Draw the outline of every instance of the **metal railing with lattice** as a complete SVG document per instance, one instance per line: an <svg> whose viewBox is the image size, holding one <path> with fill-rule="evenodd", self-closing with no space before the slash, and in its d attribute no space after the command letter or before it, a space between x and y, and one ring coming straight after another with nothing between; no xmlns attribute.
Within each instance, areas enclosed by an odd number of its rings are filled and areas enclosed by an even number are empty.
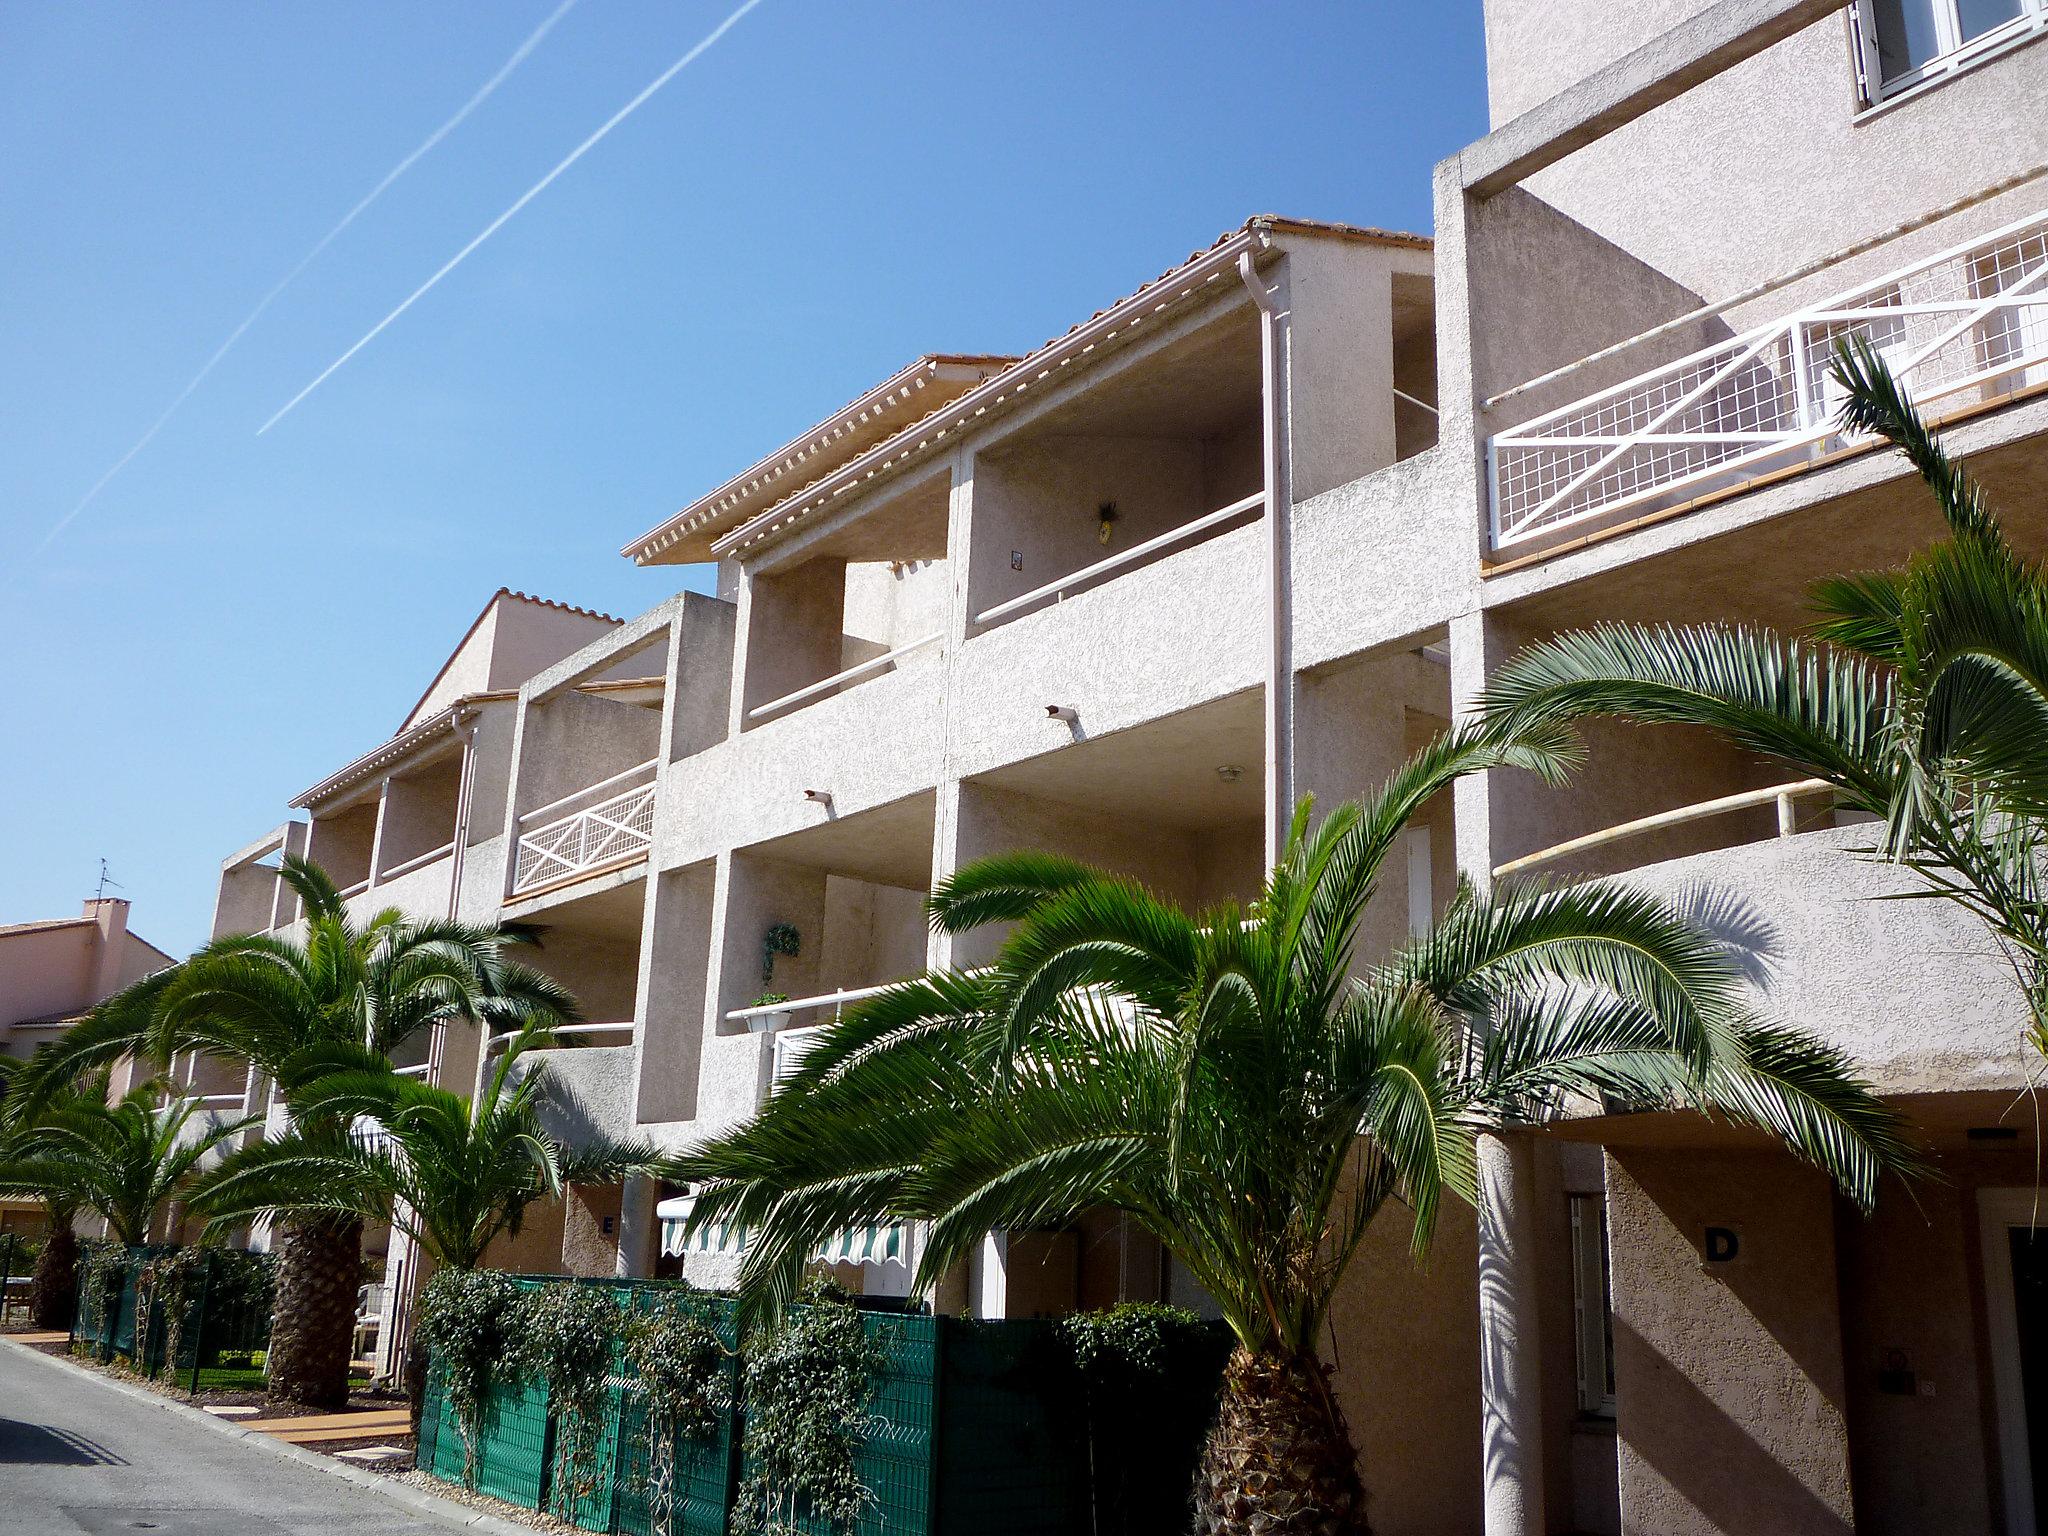
<svg viewBox="0 0 2048 1536"><path fill-rule="evenodd" d="M517 843L513 885L514 893L566 879L600 868L644 856L652 843L657 763L651 760L526 815L522 822L622 781L643 780L606 799L520 833Z"/></svg>
<svg viewBox="0 0 2048 1536"><path fill-rule="evenodd" d="M1853 335L1867 340L1933 420L2048 382L2048 212L1945 250L1890 274L1490 437L1487 448L1492 544L1498 549L1694 500L1818 459L1844 442L1834 423L1843 397L1830 369L1837 342Z"/></svg>

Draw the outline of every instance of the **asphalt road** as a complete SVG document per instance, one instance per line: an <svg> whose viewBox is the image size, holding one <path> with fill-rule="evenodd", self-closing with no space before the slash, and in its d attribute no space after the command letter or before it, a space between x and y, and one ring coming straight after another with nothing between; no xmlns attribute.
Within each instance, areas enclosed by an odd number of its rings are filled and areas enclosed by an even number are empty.
<svg viewBox="0 0 2048 1536"><path fill-rule="evenodd" d="M449 1536L456 1526L405 1509L379 1494L126 1396L84 1373L0 1348L0 1536L267 1536L309 1536L342 1533L360 1536Z"/></svg>

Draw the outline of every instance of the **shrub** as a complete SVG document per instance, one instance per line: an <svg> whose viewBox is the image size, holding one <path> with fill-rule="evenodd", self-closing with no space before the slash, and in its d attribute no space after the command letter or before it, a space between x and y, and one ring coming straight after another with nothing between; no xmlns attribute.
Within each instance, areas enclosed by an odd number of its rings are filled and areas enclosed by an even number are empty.
<svg viewBox="0 0 2048 1536"><path fill-rule="evenodd" d="M886 1357L879 1341L868 1332L860 1313L837 1292L819 1288L807 1293L806 1304L792 1309L778 1328L750 1339L745 1364L745 1446L750 1470L740 1487L731 1525L736 1536L805 1536L807 1518L847 1536L875 1497L860 1478L856 1460L872 1425L871 1405Z"/></svg>
<svg viewBox="0 0 2048 1536"><path fill-rule="evenodd" d="M416 1337L442 1366L444 1392L453 1409L465 1451L464 1482L473 1487L482 1413L493 1380L502 1372L518 1373L514 1346L521 1307L521 1292L511 1277L501 1272L440 1270L423 1289Z"/></svg>
<svg viewBox="0 0 2048 1536"><path fill-rule="evenodd" d="M620 1307L605 1287L558 1281L526 1292L518 1305L515 1322L516 1358L511 1363L521 1375L545 1382L556 1424L552 1487L556 1513L572 1521L580 1505L598 1485L597 1453L604 1425L605 1385L621 1323Z"/></svg>
<svg viewBox="0 0 2048 1536"><path fill-rule="evenodd" d="M726 1371L727 1353L700 1299L687 1292L659 1297L646 1313L629 1318L624 1333L624 1362L628 1379L636 1383L646 1402L649 1442L648 1496L651 1527L659 1532L669 1529L673 1510L675 1469L682 1444L707 1442L717 1433L720 1410L730 1408Z"/></svg>

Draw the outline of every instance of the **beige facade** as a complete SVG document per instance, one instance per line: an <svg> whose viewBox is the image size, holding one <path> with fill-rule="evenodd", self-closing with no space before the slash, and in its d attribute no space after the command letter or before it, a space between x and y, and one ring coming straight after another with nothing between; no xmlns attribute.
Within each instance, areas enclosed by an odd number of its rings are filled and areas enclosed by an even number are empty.
<svg viewBox="0 0 2048 1536"><path fill-rule="evenodd" d="M84 900L80 916L0 925L0 1056L23 1062L81 1020L102 1000L172 963L172 957L128 930L129 901L103 896ZM38 1202L0 1197L0 1232L39 1230L44 1221Z"/></svg>
<svg viewBox="0 0 2048 1536"><path fill-rule="evenodd" d="M675 1147L753 1113L812 1026L875 986L986 951L927 933L919 899L965 860L1019 845L1078 852L1192 903L1251 893L1297 795L1354 796L1467 707L1489 670L1527 641L1600 619L1798 621L1811 579L1893 560L1939 531L1903 465L1830 434L1826 344L1852 324L1886 347L2030 548L2041 547L2048 468L2048 58L2035 12L1909 68L1874 10L1793 0L1490 2L1491 134L1437 169L1437 239L1257 217L1024 358L926 356L625 546L642 565L716 563L716 596L686 593L624 623L500 594L391 740L299 799L308 815L228 861L217 928L289 923L270 860L307 848L370 905L536 924L540 963L583 998L589 1025L546 1059L563 1132L637 1133ZM1449 1221L1419 1273L1389 1216L1333 1314L1331 1348L1381 1533L2033 1532L2032 1394L2045 1394L2022 1204L2038 1155L2015 995L1977 934L1945 907L1873 900L1904 888L1820 797L1771 766L1689 734L1608 729L1568 790L1504 773L1466 783L1415 832L1400 888L1368 916L1378 950L1439 909L1459 876L1618 874L1681 898L1751 955L1759 1006L1837 1041L1915 1118L1945 1177L1859 1218L1786 1155L1696 1118L1622 1115L1489 1140L1480 1210ZM1014 1316L1187 1289L1142 1233L1100 1221L1060 1234L996 1234L939 1304ZM577 1191L504 1248L520 1268L731 1276L731 1253L660 1254L660 1190ZM419 1064L445 1083L473 1083L489 1043L442 1039ZM845 1277L881 1291L903 1284L910 1234ZM1984 8L1925 0L1952 37Z"/></svg>

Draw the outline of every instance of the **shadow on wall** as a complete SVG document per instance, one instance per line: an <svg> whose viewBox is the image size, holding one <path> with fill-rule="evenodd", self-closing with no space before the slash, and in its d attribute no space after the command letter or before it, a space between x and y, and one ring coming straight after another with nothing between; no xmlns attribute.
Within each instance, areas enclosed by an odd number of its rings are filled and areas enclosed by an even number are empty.
<svg viewBox="0 0 2048 1536"><path fill-rule="evenodd" d="M1748 981L1760 990L1766 990L1777 971L1781 942L1779 932L1758 906L1735 892L1700 882L1690 882L1670 898L1671 905L1688 921L1712 937Z"/></svg>
<svg viewBox="0 0 2048 1536"><path fill-rule="evenodd" d="M1680 1532L1772 1533L1776 1536L1850 1536L1854 1524L1813 1489L1640 1335L1616 1319L1617 1353L1625 1358L1633 1381L1623 1381L1619 1420L1624 1459L1643 1462L1665 1496L1652 1508L1633 1508L1626 1472L1623 1493L1623 1529L1630 1536L1674 1536ZM1655 1413L1631 1412L1631 1397L1655 1400ZM1774 1405L1766 1401L1757 1405L1767 1419Z"/></svg>

